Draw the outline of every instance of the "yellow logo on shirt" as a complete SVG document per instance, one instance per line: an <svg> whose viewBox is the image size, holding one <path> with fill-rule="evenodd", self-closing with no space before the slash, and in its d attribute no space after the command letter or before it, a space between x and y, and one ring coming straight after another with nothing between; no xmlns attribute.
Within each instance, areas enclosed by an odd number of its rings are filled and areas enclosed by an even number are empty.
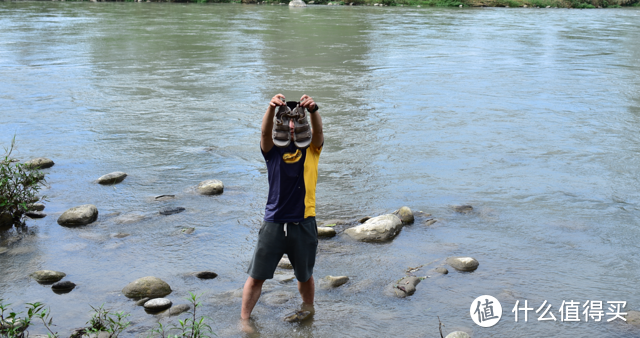
<svg viewBox="0 0 640 338"><path fill-rule="evenodd" d="M295 153L287 153L283 154L283 159L285 163L290 164L298 162L302 157L302 151L301 153L300 149L297 149Z"/></svg>

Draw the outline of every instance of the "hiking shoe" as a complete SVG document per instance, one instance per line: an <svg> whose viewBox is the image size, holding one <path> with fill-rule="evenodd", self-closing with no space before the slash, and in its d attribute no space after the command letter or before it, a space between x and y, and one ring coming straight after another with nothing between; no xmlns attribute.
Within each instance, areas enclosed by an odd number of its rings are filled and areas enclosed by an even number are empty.
<svg viewBox="0 0 640 338"><path fill-rule="evenodd" d="M310 126L305 112L305 108L298 105L293 111L294 115L297 115L293 118L294 124L294 136L293 134L294 144L299 148L305 148L310 145L312 136Z"/></svg>
<svg viewBox="0 0 640 338"><path fill-rule="evenodd" d="M276 146L283 148L289 146L291 141L290 126L289 126L292 113L289 107L285 106L279 106L274 119L273 129L272 134L273 141Z"/></svg>

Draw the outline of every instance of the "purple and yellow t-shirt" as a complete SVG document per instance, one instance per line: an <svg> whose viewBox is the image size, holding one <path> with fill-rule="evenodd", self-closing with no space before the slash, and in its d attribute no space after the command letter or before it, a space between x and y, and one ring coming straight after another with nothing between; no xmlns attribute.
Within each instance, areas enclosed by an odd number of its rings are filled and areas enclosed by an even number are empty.
<svg viewBox="0 0 640 338"><path fill-rule="evenodd" d="M267 153L262 152L265 159L268 171L269 193L265 211L264 221L281 223L288 222L300 222L305 218L315 216L315 195L318 172L318 162L322 147L318 148L312 144L305 149L298 149L293 142L286 148L274 147Z"/></svg>

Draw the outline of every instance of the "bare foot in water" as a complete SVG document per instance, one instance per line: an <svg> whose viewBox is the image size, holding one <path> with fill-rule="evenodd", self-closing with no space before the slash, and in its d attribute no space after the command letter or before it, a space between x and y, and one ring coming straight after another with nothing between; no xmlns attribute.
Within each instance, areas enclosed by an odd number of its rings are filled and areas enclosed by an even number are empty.
<svg viewBox="0 0 640 338"><path fill-rule="evenodd" d="M240 326L241 331L246 334L244 335L247 337L258 337L260 336L254 323L252 319L241 319L239 324Z"/></svg>

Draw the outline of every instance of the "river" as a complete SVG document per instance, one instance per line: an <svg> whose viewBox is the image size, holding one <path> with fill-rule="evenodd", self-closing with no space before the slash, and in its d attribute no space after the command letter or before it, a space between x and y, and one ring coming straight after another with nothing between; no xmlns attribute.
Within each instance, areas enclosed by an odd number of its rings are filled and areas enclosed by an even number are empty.
<svg viewBox="0 0 640 338"><path fill-rule="evenodd" d="M320 161L317 193L319 221L381 215L405 206L433 215L437 222L427 226L423 216L386 244L358 243L341 234L331 239L321 239L314 276L347 275L350 283L335 289L317 288L315 319L302 325L282 323L281 318L299 303L294 283L271 282L253 314L262 337L438 337L439 319L445 333L461 329L477 337L640 337L640 330L620 320L561 322L562 302L589 300L614 301L627 301L625 310L640 310L640 293L633 291L639 279L640 205L640 10L631 8L598 10L499 8L466 9L326 6L292 7L224 4L0 2L0 144L6 147L16 135L15 157L24 160L45 155L57 163L47 172L46 219L28 221L28 233L3 232L0 236L0 297L19 311L26 302L40 301L50 306L58 331L66 335L89 320L92 305L130 313L133 324L123 337L143 336L158 321L123 296L120 289L137 278L154 275L168 282L175 291L167 297L179 305L190 292L201 294L201 310L219 337L239 336L240 295L264 210L267 192L266 166L259 150L260 122L270 97L280 92L292 101L307 93L319 103L326 140ZM490 329L475 325L468 313L473 300L482 294L495 296L503 306L502 320ZM62 228L55 221L67 208L88 203L95 204L101 213L97 222L82 228ZM426 265L414 274L426 277L413 296L401 300L383 295L385 286L404 276L406 268ZM62 270L78 287L62 296L28 278L28 273L41 269ZM481 263L477 271L440 276L429 272L450 256L472 256ZM535 310L547 300L557 321L538 321L541 313L529 312L529 322L515 321L513 306L526 300ZM206 178L224 181L224 195L198 196L194 187ZM122 170L130 176L115 187L95 184L99 175ZM190 276L190 272L213 270L220 276L207 282ZM184 213L162 217L157 211L168 206L185 207ZM473 213L457 214L451 205L472 204ZM154 195L175 194L171 201L154 201ZM187 226L196 228L192 235L181 232ZM127 238L113 238L114 233L129 233ZM36 324L30 333L46 332Z"/></svg>

